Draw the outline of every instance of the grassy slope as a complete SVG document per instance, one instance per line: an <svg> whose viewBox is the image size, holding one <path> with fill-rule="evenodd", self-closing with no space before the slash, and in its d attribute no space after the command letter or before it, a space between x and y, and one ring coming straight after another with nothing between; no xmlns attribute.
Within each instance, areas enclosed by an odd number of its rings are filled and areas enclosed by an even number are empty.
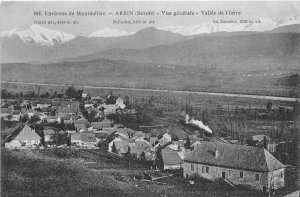
<svg viewBox="0 0 300 197"><path fill-rule="evenodd" d="M117 158L107 154L111 159L98 155L106 153L99 151L88 152L80 150L55 150L24 150L20 151L2 150L2 194L6 196L29 196L27 195L42 196L48 195L55 196L159 196L163 195L170 196L232 196L257 196L262 194L255 191L240 189L233 191L227 191L206 180L197 185L189 185L183 178L177 177L168 178L160 181L167 183L166 185L159 185L133 180L133 176L141 176L146 167L134 161L128 165L123 159Z"/></svg>
<svg viewBox="0 0 300 197"><path fill-rule="evenodd" d="M116 180L114 177L103 172L91 169L83 165L81 160L68 159L64 160L47 151L33 151L29 150L23 151L14 151L2 150L2 190L3 194L8 194L9 196L32 195L75 196L89 195L96 196L102 195L109 196L108 194L115 196L122 194L122 196L131 196L135 193L140 194L138 190L134 189L132 184Z"/></svg>

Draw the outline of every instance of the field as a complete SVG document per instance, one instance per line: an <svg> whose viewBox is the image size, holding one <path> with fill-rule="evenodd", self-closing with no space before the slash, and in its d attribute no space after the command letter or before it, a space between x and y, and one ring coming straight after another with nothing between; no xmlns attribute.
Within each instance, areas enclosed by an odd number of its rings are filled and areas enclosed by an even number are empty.
<svg viewBox="0 0 300 197"><path fill-rule="evenodd" d="M223 70L216 68L200 68L192 66L183 67L179 65L165 65L149 64L133 63L125 61L105 60L101 60L89 62L71 62L52 64L39 65L29 64L1 64L2 82L24 82L41 83L79 85L104 86L120 87L143 88L197 91L220 92L266 95L287 96L296 97L299 93L297 86L283 85L277 82L293 73L299 73L298 69L280 69L252 71L235 71L237 72Z"/></svg>

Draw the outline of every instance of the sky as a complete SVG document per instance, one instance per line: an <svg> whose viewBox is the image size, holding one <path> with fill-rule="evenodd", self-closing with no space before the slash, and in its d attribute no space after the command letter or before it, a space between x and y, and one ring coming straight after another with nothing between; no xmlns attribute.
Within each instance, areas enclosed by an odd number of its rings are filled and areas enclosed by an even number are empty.
<svg viewBox="0 0 300 197"><path fill-rule="evenodd" d="M135 32L141 29L151 26L157 27L176 26L190 26L197 25L217 19L231 20L232 19L240 19L253 20L263 18L269 18L273 20L277 20L294 16L300 16L300 1L253 1L249 2L245 1L233 2L225 1L219 2L215 1L211 2L148 2L141 2L137 1L125 2L114 2L110 1L94 2L81 2L79 1L75 2L2 2L0 9L1 17L1 31L16 29L27 29L36 21L56 21L67 20L72 22L77 20L79 24L47 24L42 26L50 29L59 30L77 35L88 35L99 30L107 28L123 30L130 32ZM97 16L34 16L34 11L41 11L43 14L45 11L54 12L68 12L73 11L75 12L80 11L84 12L89 11L99 11L109 13L113 15ZM228 10L242 12L240 16L212 16L202 15L200 11L209 11L207 10L220 11L224 11ZM118 11L153 11L161 14L153 16L115 16ZM113 20L135 20L154 21L155 23L138 25L118 24L113 24ZM200 14L191 16L163 16L162 11L174 12L179 11L192 11Z"/></svg>

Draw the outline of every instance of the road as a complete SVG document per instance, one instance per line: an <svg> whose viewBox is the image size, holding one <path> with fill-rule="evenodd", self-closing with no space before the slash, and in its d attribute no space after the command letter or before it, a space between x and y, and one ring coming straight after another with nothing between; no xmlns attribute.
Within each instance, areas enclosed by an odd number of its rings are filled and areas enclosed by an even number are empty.
<svg viewBox="0 0 300 197"><path fill-rule="evenodd" d="M300 98L284 97L271 96L257 95L244 94L226 93L211 92L193 91L182 91L176 90L156 89L147 89L139 88L119 87L99 86L93 86L73 85L77 87L88 88L103 89L124 90L138 91L151 92L171 93L186 94L206 95L213 96L219 96L234 97L245 98L262 99L269 100L288 101L293 102L298 101L299 103ZM36 83L16 82L8 82L2 81L1 83L15 84L24 85L31 85L46 86L50 86L63 87L70 86L73 84L58 84L40 83Z"/></svg>

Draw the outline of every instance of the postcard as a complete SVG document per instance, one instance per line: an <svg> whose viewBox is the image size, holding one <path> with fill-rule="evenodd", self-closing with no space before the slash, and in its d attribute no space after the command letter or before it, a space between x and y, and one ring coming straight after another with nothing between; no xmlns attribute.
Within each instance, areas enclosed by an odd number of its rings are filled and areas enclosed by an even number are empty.
<svg viewBox="0 0 300 197"><path fill-rule="evenodd" d="M3 196L157 196L165 197L182 196L299 196L299 123L300 107L299 103L300 77L300 1L84 1L7 1L1 3L1 145L1 192Z"/></svg>

